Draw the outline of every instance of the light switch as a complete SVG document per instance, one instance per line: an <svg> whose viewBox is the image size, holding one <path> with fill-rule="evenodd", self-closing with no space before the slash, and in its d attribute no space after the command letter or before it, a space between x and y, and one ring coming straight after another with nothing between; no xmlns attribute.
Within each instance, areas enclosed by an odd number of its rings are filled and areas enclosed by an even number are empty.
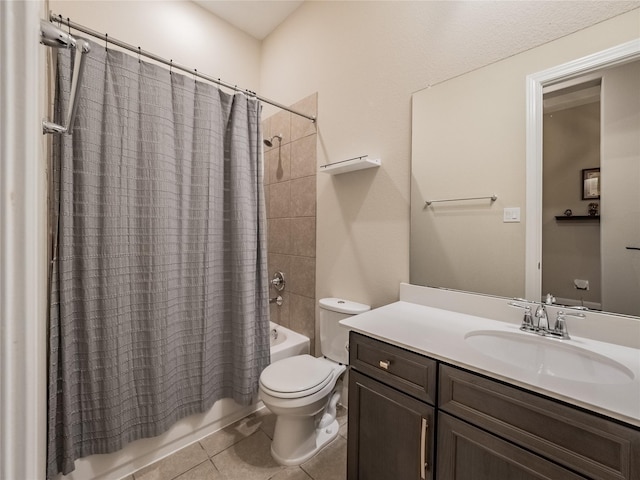
<svg viewBox="0 0 640 480"><path fill-rule="evenodd" d="M504 208L503 219L503 223L520 223L520 207L511 207L509 208Z"/></svg>

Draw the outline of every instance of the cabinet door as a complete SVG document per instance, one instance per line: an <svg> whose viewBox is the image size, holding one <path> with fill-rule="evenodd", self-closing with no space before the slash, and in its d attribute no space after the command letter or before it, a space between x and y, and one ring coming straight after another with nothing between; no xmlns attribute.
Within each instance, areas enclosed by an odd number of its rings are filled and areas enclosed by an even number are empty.
<svg viewBox="0 0 640 480"><path fill-rule="evenodd" d="M576 480L585 478L497 437L467 423L441 412L438 415L438 437L437 480L445 480Z"/></svg>
<svg viewBox="0 0 640 480"><path fill-rule="evenodd" d="M434 409L428 405L351 369L349 384L349 398L348 471L348 480L433 480L432 472L434 436Z"/></svg>

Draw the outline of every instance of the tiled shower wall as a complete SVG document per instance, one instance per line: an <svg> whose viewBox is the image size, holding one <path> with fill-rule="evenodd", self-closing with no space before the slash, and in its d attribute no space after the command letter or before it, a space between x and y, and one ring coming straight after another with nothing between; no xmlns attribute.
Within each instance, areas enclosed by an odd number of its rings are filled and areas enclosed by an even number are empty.
<svg viewBox="0 0 640 480"><path fill-rule="evenodd" d="M277 271L283 271L287 286L281 294L271 287L269 297L283 296L283 306L271 304L270 309L272 321L309 337L313 355L315 340L315 318L316 205L316 180L317 162L316 150L317 134L316 125L307 119L282 110L263 121L263 137L270 138L274 135L282 134L283 138L279 143L276 138L271 148L265 147L265 174L264 179L267 211L269 279ZM317 93L290 106L295 110L311 115L317 115Z"/></svg>

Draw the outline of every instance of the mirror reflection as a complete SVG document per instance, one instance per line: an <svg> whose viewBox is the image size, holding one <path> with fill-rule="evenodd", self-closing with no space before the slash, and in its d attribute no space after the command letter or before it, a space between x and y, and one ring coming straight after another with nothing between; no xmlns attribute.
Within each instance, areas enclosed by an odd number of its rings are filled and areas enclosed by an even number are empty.
<svg viewBox="0 0 640 480"><path fill-rule="evenodd" d="M638 60L545 86L542 124L543 148L539 179L527 178L525 157L526 109L525 80L528 75L595 53L560 40L413 94L410 283L510 297L525 297L525 270L539 268L537 292L528 299L539 301L550 292L557 303L640 316L640 246L640 90L640 64ZM526 265L525 216L540 218L537 228L541 253L534 265ZM526 185L537 184L541 191L539 212L526 212ZM430 200L477 198L472 200L426 204ZM497 195L496 201L480 197Z"/></svg>
<svg viewBox="0 0 640 480"><path fill-rule="evenodd" d="M640 257L634 247L640 247L640 94L640 60L598 72L593 80L576 79L570 87L556 86L544 95L543 142L542 291L553 293L557 303L640 316Z"/></svg>

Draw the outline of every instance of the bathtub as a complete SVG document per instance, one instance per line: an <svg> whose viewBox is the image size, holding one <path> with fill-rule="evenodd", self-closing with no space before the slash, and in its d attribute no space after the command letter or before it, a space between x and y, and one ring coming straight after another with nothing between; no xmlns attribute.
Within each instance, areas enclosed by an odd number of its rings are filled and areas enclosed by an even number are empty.
<svg viewBox="0 0 640 480"><path fill-rule="evenodd" d="M59 476L58 480L103 480L128 477L132 473L169 455L231 424L264 407L260 400L249 406L240 406L230 399L221 399L206 413L192 415L180 420L165 433L155 437L134 441L119 451L111 454L89 456L75 461L76 469L67 476ZM309 353L310 347L309 338L272 322L270 326L271 344L271 362L292 356Z"/></svg>
<svg viewBox="0 0 640 480"><path fill-rule="evenodd" d="M310 350L310 340L309 338L291 330L271 322L270 327L271 349L270 347L271 357L271 364L284 358L304 354L308 354Z"/></svg>

